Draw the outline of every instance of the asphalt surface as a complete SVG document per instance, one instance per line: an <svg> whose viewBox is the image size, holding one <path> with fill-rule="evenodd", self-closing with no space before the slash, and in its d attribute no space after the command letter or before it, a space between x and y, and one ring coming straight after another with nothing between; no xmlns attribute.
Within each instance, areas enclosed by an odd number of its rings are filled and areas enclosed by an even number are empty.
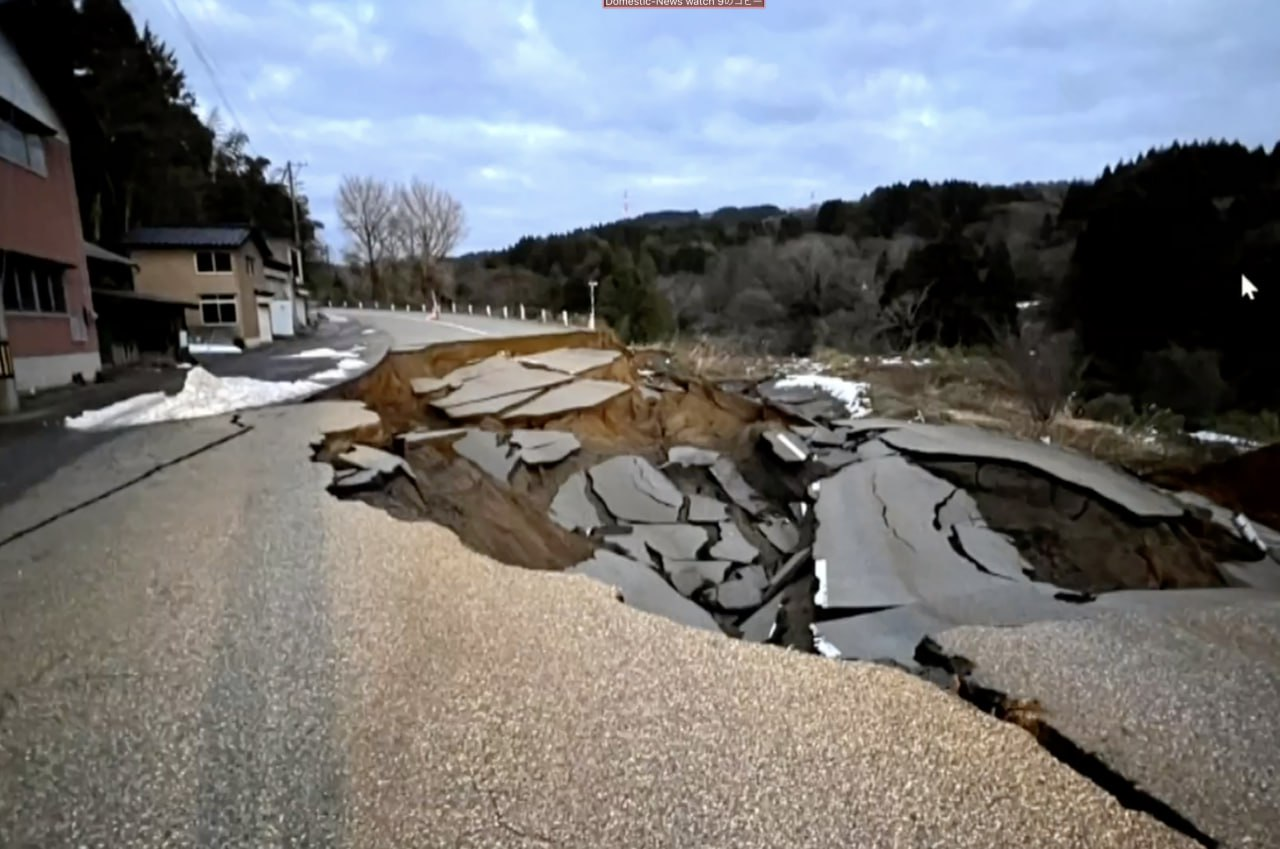
<svg viewBox="0 0 1280 849"><path fill-rule="evenodd" d="M679 626L618 604L609 589L587 578L502 567L463 548L453 534L429 523L404 523L362 503L335 500L324 491L332 470L308 460L317 432L369 421L355 404L320 403L249 412L204 422L198 439L190 422L131 429L109 444L115 456L185 457L0 546L0 846L557 846L858 847L1192 846L1189 840L1130 810L1049 756L1023 731L985 716L932 685L892 669L797 655ZM65 475L33 488L93 491L97 448Z"/></svg>
<svg viewBox="0 0 1280 849"><path fill-rule="evenodd" d="M434 321L424 313L325 308L320 308L322 313L352 320L368 327L375 328L389 335L397 347L409 347L445 342L492 337L521 336L563 332L572 329L557 323L542 324L536 321L507 320L477 315L443 313Z"/></svg>
<svg viewBox="0 0 1280 849"><path fill-rule="evenodd" d="M1232 604L1169 606L1168 612L1103 616L1088 620L1047 622L1008 628L970 626L940 633L935 638L945 652L964 656L975 664L974 681L1016 699L1037 699L1049 723L1060 733L1165 804L1225 848L1273 846L1280 834L1280 731L1272 718L1280 693L1280 598L1241 590ZM1166 591L1162 596L1198 594L1208 603L1215 591Z"/></svg>
<svg viewBox="0 0 1280 849"><path fill-rule="evenodd" d="M171 394L181 390L186 372L172 369L131 373L116 383L90 386L63 396L40 419L0 425L0 509L13 504L32 486L51 477L85 453L117 439L124 430L77 431L60 426L65 416L108 405L143 392L162 391ZM294 355L323 348L346 352L375 366L392 342L391 337L375 329L367 333L362 325L350 321L322 323L314 334L279 340L275 344L237 354L209 354L196 356L199 365L218 377L243 376L272 381L300 381L336 366L338 360L325 357L298 357ZM4 527L14 524L0 517L0 539Z"/></svg>

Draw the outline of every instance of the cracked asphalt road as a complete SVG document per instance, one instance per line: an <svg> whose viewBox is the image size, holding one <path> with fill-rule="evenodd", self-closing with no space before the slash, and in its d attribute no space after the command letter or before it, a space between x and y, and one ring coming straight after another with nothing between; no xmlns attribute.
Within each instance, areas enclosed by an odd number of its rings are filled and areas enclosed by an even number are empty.
<svg viewBox="0 0 1280 849"><path fill-rule="evenodd" d="M794 654L685 628L626 607L591 579L503 567L464 549L450 532L425 523L400 523L374 508L326 495L331 469L308 461L317 432L357 424L354 406L327 403L249 412L240 417L249 430L0 546L0 844L6 847L277 846L979 847L1190 846L1190 841L1129 810L1047 755L1023 731L980 714L954 697L896 670ZM160 457L168 440L190 441L188 422L139 431ZM209 421L209 438L231 426Z"/></svg>

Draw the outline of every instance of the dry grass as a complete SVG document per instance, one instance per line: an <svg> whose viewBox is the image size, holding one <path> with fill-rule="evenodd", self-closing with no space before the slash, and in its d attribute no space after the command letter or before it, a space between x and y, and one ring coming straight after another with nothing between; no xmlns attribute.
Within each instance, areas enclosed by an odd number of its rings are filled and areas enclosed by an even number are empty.
<svg viewBox="0 0 1280 849"><path fill-rule="evenodd" d="M944 349L916 351L896 358L861 356L822 348L806 360L757 356L737 345L714 339L698 339L663 347L649 345L646 350L670 357L672 364L683 372L710 380L759 379L775 374L804 369L868 383L875 415L980 427L1027 439L1042 439L1140 472L1178 462L1202 459L1203 449L1184 441L1165 439L1141 429L1128 429L1113 424L1075 417L1069 410L1060 411L1046 422L1037 418L1024 396L1022 386L999 358Z"/></svg>

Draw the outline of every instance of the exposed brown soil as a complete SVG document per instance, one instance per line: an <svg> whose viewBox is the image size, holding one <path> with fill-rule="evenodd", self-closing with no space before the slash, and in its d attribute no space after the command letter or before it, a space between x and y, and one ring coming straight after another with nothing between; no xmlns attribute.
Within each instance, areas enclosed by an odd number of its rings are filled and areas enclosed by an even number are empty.
<svg viewBox="0 0 1280 849"><path fill-rule="evenodd" d="M670 447L683 444L712 449L732 457L749 484L783 515L793 502L807 502L806 486L833 473L818 463L786 465L760 444L760 433L768 422L788 420L785 414L760 402L696 378L671 373L661 354L631 355L608 333L576 333L511 340L477 340L391 354L378 368L338 394L363 401L380 415L382 427L331 436L320 460L356 441L389 449L394 434L410 430L468 426L501 433L517 427L545 428L575 433L582 447L562 462L541 468L519 464L505 486L460 457L444 442L419 443L404 455L417 477L417 485L402 477L383 489L358 496L402 519L427 519L453 529L468 546L504 563L539 570L560 570L587 559L603 540L566 532L549 518L550 503L566 479L613 456L633 453L661 466ZM1220 527L1191 517L1175 521L1141 522L1079 491L1032 472L997 462L920 462L971 493L990 526L1010 536L1030 565L1032 578L1085 594L1127 589L1215 587L1225 585L1215 561L1256 559L1256 551ZM419 377L441 377L470 362L500 354L519 356L566 346L616 349L621 355L612 363L581 376L625 382L635 388L595 408L537 420L452 420L412 392L411 381ZM813 570L808 564L783 591L783 611L772 642L812 652ZM666 473L682 492L729 500L704 469L673 467ZM741 531L761 552L760 564L772 576L783 560L736 505L729 507ZM803 546L813 542L814 521L811 509L798 523ZM742 618L720 611L716 616L731 632ZM642 377L640 361L662 376ZM665 388L661 393L646 391L660 381Z"/></svg>
<svg viewBox="0 0 1280 849"><path fill-rule="evenodd" d="M504 563L536 570L561 570L590 557L595 546L590 540L560 528L548 517L548 505L558 485L535 480L521 480L506 488L444 446L425 446L409 451L408 461L423 485L416 487L406 478L399 478L386 488L359 496L369 504L386 509L390 515L405 520L428 520L452 529L470 548ZM548 477L559 477L560 469L556 469Z"/></svg>
<svg viewBox="0 0 1280 849"><path fill-rule="evenodd" d="M1272 528L1280 528L1280 456L1280 444L1271 444L1219 462L1212 463L1196 468L1180 467L1161 470L1147 476L1148 481L1162 487L1196 492L1236 512L1240 512Z"/></svg>
<svg viewBox="0 0 1280 849"><path fill-rule="evenodd" d="M1108 506L1105 502L1020 468L996 463L937 461L920 464L970 492L990 527L1008 535L1034 570L1032 577L1076 592L1096 593L1124 589L1214 588L1226 585L1214 562L1225 559L1256 559L1258 553L1211 524L1194 521L1173 523L1142 523Z"/></svg>

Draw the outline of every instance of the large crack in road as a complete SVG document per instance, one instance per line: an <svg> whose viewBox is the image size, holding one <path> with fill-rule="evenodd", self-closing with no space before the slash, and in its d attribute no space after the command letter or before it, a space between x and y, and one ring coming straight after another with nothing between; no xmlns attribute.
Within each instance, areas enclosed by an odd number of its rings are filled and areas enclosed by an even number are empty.
<svg viewBox="0 0 1280 849"><path fill-rule="evenodd" d="M1219 563L1258 562L1259 549L1230 525L1188 511L1184 503L1117 470L1069 452L966 428L840 417L840 405L818 390L771 396L768 383L731 389L672 373L642 373L631 354L600 333L479 341L397 353L344 393L378 411L382 426L366 432L330 435L315 456L336 466L332 493L363 500L406 520L432 520L453 529L465 544L504 563L531 569L580 572L615 585L623 601L658 615L744 639L850 659L885 662L934 680L940 670L955 677L968 701L1033 733L1045 748L1119 799L1205 844L1215 845L1188 812L1144 789L1144 776L1123 774L1020 701L978 683L927 642L956 628L1084 620L1120 613L1211 609L1241 601L1239 580L1228 581Z"/></svg>

